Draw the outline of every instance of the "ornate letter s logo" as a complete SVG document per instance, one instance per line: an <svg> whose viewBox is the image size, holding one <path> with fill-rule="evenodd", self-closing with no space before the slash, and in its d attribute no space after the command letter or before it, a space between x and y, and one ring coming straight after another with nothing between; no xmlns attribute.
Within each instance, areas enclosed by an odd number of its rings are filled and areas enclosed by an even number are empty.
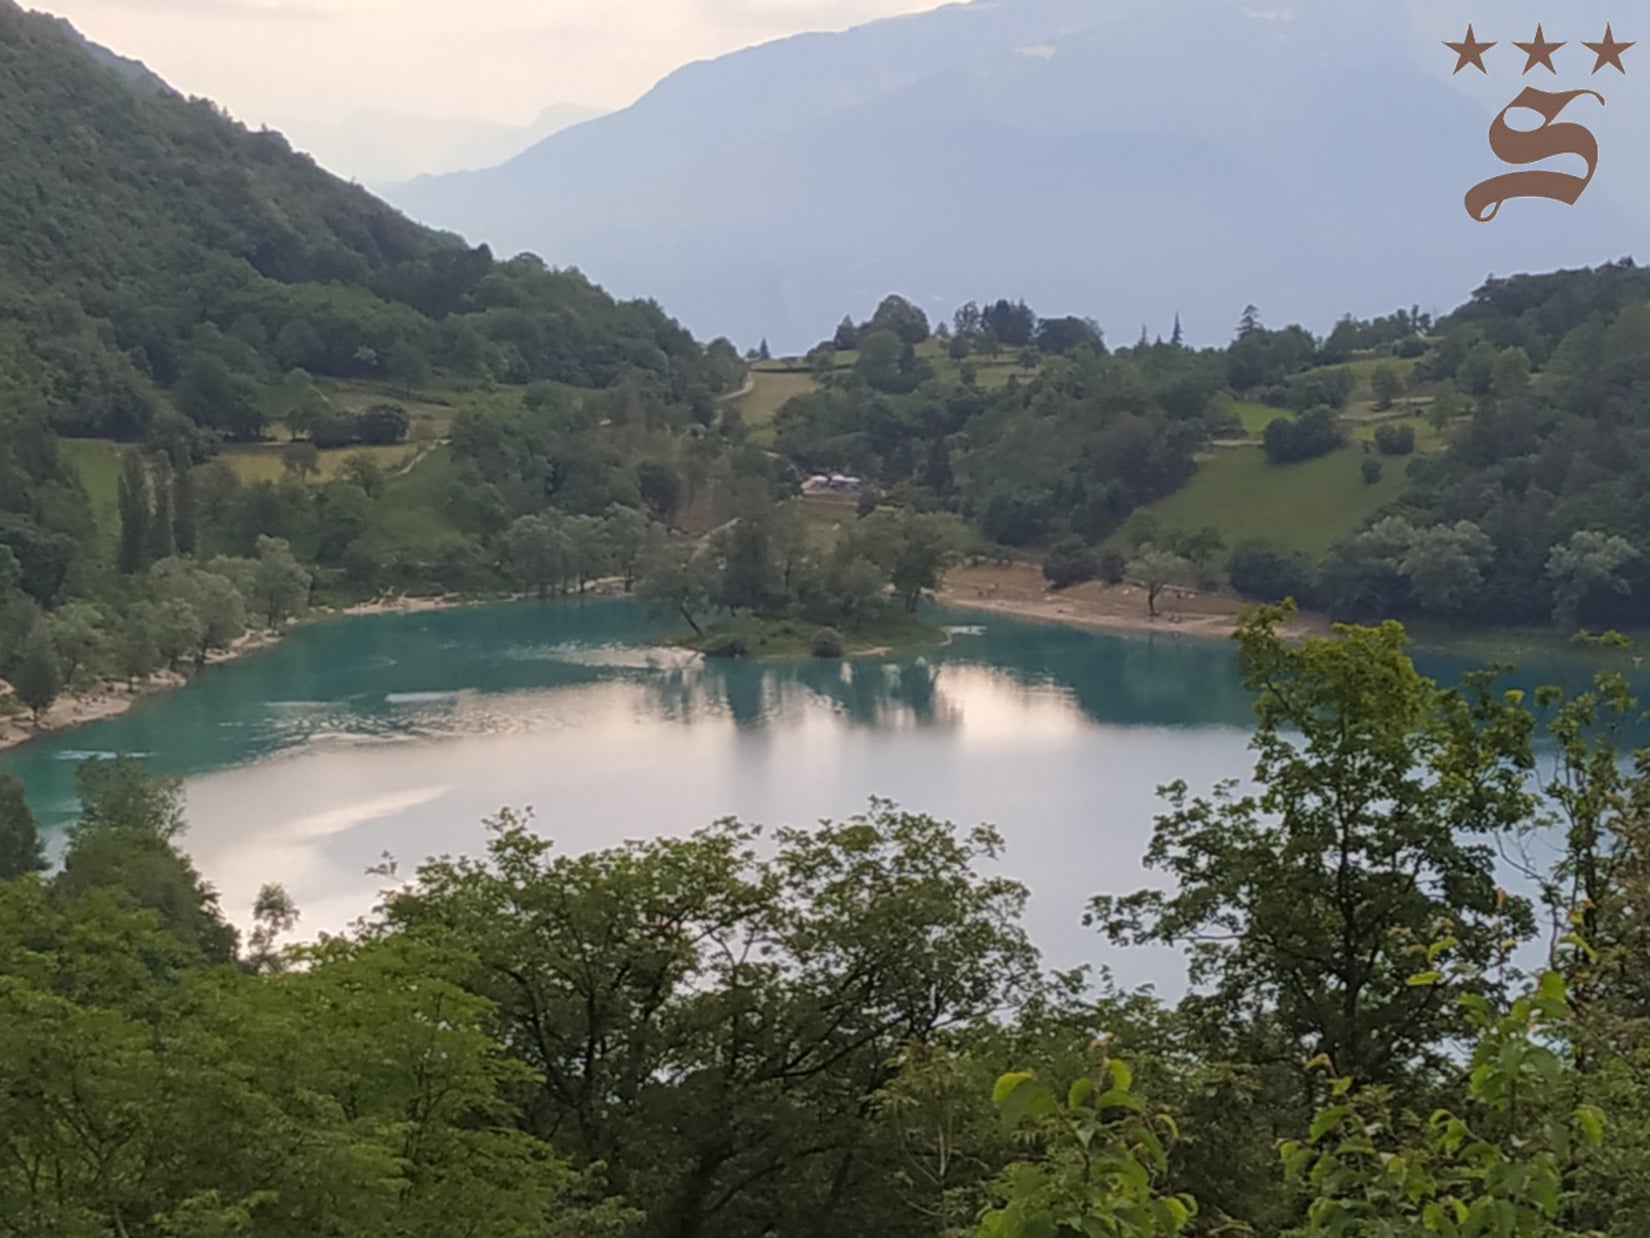
<svg viewBox="0 0 1650 1238"><path fill-rule="evenodd" d="M1527 165L1568 154L1580 157L1587 165L1586 177L1551 171L1536 170L1508 173L1482 182L1468 191L1465 200L1468 213L1480 223L1494 219L1504 201L1514 198L1544 198L1574 205L1589 185L1598 167L1598 142L1590 130L1577 123L1555 123L1560 114L1577 96L1588 95L1605 104L1603 96L1589 89L1556 93L1528 87L1495 118L1488 135L1492 152L1504 163ZM1536 130L1516 130L1507 123L1508 112L1523 108L1539 113L1544 121Z"/></svg>

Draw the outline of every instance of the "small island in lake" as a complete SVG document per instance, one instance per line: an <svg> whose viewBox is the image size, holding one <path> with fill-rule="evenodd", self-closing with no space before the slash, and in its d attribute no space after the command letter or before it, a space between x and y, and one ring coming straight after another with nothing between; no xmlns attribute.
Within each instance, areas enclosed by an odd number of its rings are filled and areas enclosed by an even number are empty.
<svg viewBox="0 0 1650 1238"><path fill-rule="evenodd" d="M947 643L946 631L917 617L918 607L962 556L968 541L967 527L951 514L884 507L859 518L854 508L774 501L763 493L746 493L734 519L696 544L661 544L643 566L636 591L658 610L679 617L687 627L671 643L717 658L809 656L831 658Z"/></svg>

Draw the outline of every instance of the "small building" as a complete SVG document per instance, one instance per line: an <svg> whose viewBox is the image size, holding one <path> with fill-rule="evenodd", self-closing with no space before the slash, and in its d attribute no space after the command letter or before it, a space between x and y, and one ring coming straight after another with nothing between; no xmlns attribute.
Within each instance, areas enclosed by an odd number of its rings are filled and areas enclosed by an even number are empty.
<svg viewBox="0 0 1650 1238"><path fill-rule="evenodd" d="M810 477L802 483L802 492L806 495L831 495L854 496L862 492L864 485L862 480L856 477L839 474L822 474Z"/></svg>

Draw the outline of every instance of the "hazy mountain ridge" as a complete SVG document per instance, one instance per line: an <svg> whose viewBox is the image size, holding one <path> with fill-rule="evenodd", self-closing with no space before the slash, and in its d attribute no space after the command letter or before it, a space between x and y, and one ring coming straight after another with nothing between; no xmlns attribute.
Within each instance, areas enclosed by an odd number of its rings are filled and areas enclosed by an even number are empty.
<svg viewBox="0 0 1650 1238"><path fill-rule="evenodd" d="M496 123L472 118L425 116L371 109L329 119L292 119L281 126L296 147L308 153L325 167L371 188L405 182L414 176L483 169L510 158L563 130L605 114L601 109L574 104L557 104L546 108L526 124Z"/></svg>
<svg viewBox="0 0 1650 1238"><path fill-rule="evenodd" d="M1291 17L1260 18L1229 0L1169 0L1158 5L1016 0L958 5L832 35L803 35L679 70L627 111L575 127L489 172L424 179L387 192L409 214L510 252L527 248L632 295L658 296L699 333L801 349L880 294L900 289L940 313L973 296L1023 296L1042 309L1096 314L1115 338L1135 336L1142 319L1165 333L1178 309L1194 342L1221 340L1245 302L1323 330L1343 311L1371 314L1420 299L1444 309L1494 270L1602 262L1629 250L1637 233L1620 211L1596 193L1577 208L1526 202L1489 227L1466 218L1460 197L1474 180L1499 170L1476 153L1487 120L1478 104L1415 66L1409 25L1373 3L1299 5Z"/></svg>
<svg viewBox="0 0 1650 1238"><path fill-rule="evenodd" d="M4 6L20 14L26 13L46 18L55 24L63 34L82 47L97 63L111 70L131 84L158 94L175 95L179 93L173 87L141 61L123 56L88 38L66 18L42 11L26 9L14 0L3 0Z"/></svg>

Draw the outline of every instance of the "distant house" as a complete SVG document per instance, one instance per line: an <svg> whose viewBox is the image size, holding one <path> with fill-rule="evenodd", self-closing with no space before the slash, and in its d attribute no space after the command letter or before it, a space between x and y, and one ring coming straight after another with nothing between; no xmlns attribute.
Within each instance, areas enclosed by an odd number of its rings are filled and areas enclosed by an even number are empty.
<svg viewBox="0 0 1650 1238"><path fill-rule="evenodd" d="M863 483L861 479L840 474L822 474L810 477L802 483L802 492L806 495L858 495L863 489Z"/></svg>

